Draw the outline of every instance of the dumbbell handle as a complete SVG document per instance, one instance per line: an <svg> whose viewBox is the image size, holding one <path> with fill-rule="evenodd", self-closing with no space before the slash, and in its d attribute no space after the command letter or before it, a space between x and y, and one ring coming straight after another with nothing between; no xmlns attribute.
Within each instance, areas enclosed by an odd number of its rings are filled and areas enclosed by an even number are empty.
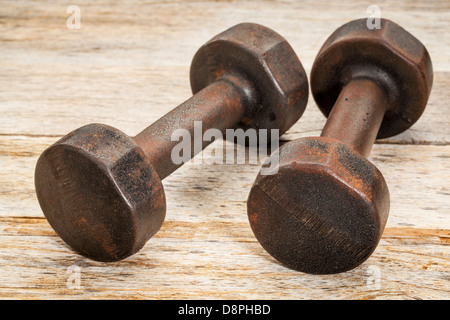
<svg viewBox="0 0 450 320"><path fill-rule="evenodd" d="M373 81L369 79L360 78L350 81L342 90L328 117L328 119L322 131L321 136L337 139L351 147L367 159L375 141L386 111L389 109L389 99L383 88Z"/></svg>
<svg viewBox="0 0 450 320"><path fill-rule="evenodd" d="M191 141L191 158L200 151L194 149L194 121L202 121L202 135L205 130L212 128L219 129L223 134L227 128L233 128L243 117L245 110L246 100L246 96L243 89L239 87L231 80L225 78L212 83L194 95L186 101L149 126L133 138L142 149L153 165L161 180L168 176L182 165L174 163L171 159L171 154L173 147L180 143L180 140L172 141L171 136L175 129L185 129L190 133ZM202 149L213 141L202 141Z"/></svg>

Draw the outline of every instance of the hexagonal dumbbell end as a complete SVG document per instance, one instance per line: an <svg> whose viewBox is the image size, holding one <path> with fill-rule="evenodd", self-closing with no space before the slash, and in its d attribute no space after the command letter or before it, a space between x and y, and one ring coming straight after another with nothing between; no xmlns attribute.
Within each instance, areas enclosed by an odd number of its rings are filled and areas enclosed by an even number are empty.
<svg viewBox="0 0 450 320"><path fill-rule="evenodd" d="M252 23L241 23L217 35L201 47L194 56L190 71L192 92L196 93L208 85L222 78L232 79L245 92L247 101L244 116L237 125L242 128L267 129L275 129L279 130L280 135L287 131L302 115L306 107L309 90L307 76L301 62L288 42L284 38L274 31L261 25ZM245 82L251 82L250 86Z"/></svg>
<svg viewBox="0 0 450 320"><path fill-rule="evenodd" d="M385 181L378 169L352 149L337 140L317 137L300 139L286 143L279 151L279 169L275 175L258 175L249 195L248 206L249 221L256 237L261 244L270 254L289 268L313 274L335 273L349 270L357 266L369 257L376 247L382 234L389 213L389 192Z"/></svg>
<svg viewBox="0 0 450 320"><path fill-rule="evenodd" d="M99 124L91 124L73 131L47 149L38 160L35 173L35 184L38 200L49 223L62 239L82 254L95 260L106 261L114 261L122 259L138 251L161 226L165 216L165 196L162 184L156 172L138 145L130 137L118 130L108 126Z"/></svg>
<svg viewBox="0 0 450 320"><path fill-rule="evenodd" d="M396 135L408 129L419 119L425 109L431 91L433 80L433 71L431 59L425 46L415 37L396 23L386 19L381 19L381 29L368 29L366 23L367 19L359 19L350 22L337 29L325 42L318 53L311 70L311 90L317 105L324 115L328 116L333 108L343 88L352 80L364 78L371 79L384 89L389 99L389 104L378 132L377 138L381 139Z"/></svg>

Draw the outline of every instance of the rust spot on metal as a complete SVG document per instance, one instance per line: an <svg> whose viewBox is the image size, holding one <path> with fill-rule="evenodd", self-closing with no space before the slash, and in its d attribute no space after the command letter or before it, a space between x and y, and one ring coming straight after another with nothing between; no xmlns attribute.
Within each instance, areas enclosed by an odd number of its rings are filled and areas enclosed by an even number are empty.
<svg viewBox="0 0 450 320"><path fill-rule="evenodd" d="M254 226L256 226L258 223L258 215L256 213L252 213L254 214L249 215L249 219Z"/></svg>

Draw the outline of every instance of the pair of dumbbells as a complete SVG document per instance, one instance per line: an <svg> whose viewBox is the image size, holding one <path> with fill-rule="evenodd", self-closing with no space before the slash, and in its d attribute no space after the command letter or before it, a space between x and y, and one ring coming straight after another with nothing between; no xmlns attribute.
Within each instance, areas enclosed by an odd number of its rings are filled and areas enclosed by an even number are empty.
<svg viewBox="0 0 450 320"><path fill-rule="evenodd" d="M426 49L416 38L390 20L381 20L381 29L368 30L365 19L360 19L346 24L335 31L322 47L311 70L311 90L318 106L328 119L320 137L309 137L288 142L276 152L279 157L277 174L258 175L248 198L248 216L251 227L257 239L270 254L287 267L304 272L318 274L343 272L358 266L370 256L380 240L389 213L389 192L382 174L366 159L376 138L386 138L404 131L417 121L425 108L432 85L432 65ZM35 186L40 205L50 224L63 240L80 253L97 261L117 261L136 253L161 228L166 212L165 195L161 181L180 166L170 160L171 150L179 142L170 140L174 129L194 130L194 121L202 121L202 129L216 128L224 132L229 128L278 129L280 134L286 132L303 114L308 98L308 81L301 62L285 39L273 31L260 25L246 23L238 25L216 36L200 48L193 58L190 73L193 96L133 138L114 128L100 124L90 124L70 133L44 151L36 165Z"/></svg>

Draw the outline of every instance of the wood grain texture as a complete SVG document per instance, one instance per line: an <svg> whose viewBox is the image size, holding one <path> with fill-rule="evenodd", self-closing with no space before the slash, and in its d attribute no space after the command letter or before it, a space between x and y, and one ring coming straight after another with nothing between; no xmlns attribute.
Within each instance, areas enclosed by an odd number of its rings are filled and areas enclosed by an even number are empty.
<svg viewBox="0 0 450 320"><path fill-rule="evenodd" d="M299 56L308 74L315 56L325 39L340 25L353 19L367 16L366 9L371 1L349 1L330 3L326 1L129 1L83 1L74 2L81 8L81 30L67 30L65 2L2 1L0 19L0 298L45 299L303 299L450 299L450 108L450 38L445 36L450 26L450 3L446 1L398 1L380 2L382 16L396 21L422 41L430 52L434 69L434 83L428 106L419 121L409 131L376 143L369 159L383 172L391 193L390 217L380 245L368 261L354 270L338 275L316 276L296 272L283 267L263 250L252 234L246 217L246 198L260 166L256 164L233 165L188 163L163 181L167 199L167 218L162 228L139 253L121 262L107 264L91 261L73 252L53 231L40 210L34 191L34 167L38 157L46 147L71 130L91 122L105 123L134 135L190 96L189 65L198 47L224 29L245 21L260 23L274 29L287 39ZM319 134L326 120L310 98L304 116L282 137L283 141ZM216 141L199 156L211 161L211 150L222 141ZM73 288L74 271L79 272L80 286ZM378 285L371 282L375 273L381 281Z"/></svg>

